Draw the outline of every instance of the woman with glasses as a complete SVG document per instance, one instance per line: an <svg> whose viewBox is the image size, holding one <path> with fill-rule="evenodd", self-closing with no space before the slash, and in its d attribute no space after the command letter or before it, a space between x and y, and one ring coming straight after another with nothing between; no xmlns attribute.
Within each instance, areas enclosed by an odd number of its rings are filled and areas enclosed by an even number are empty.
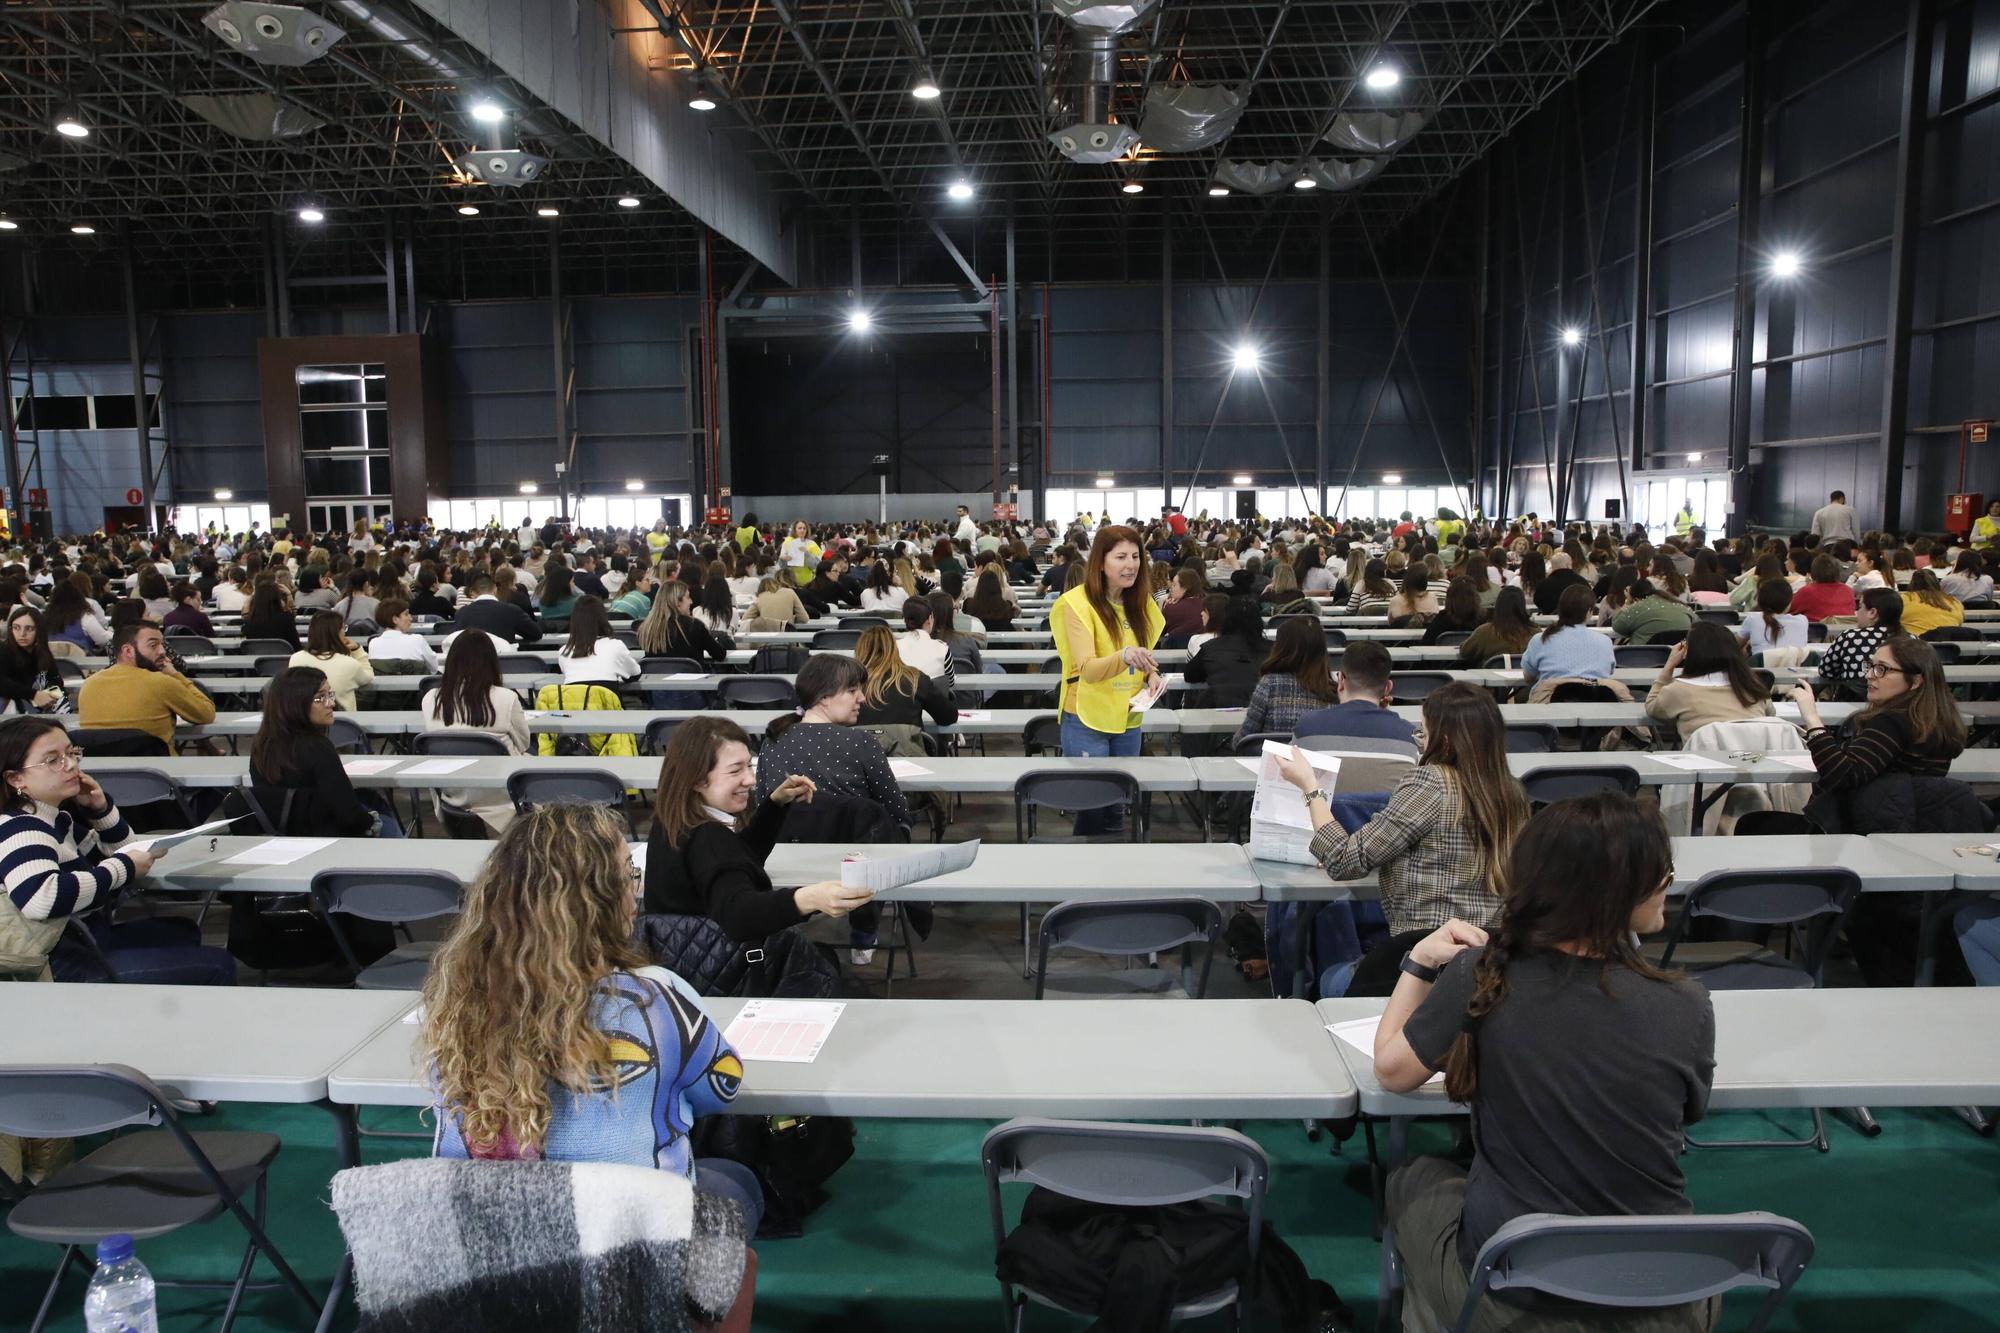
<svg viewBox="0 0 2000 1333"><path fill-rule="evenodd" d="M271 682L264 694L262 719L252 745L250 772L251 792L280 835L330 837L403 837L398 821L362 799L353 786L328 735L337 700L326 675L316 667L292 665Z"/></svg>
<svg viewBox="0 0 2000 1333"><path fill-rule="evenodd" d="M1793 692L1817 769L1816 793L1843 797L1888 774L1899 773L1942 778L1967 744L1967 728L1931 645L1901 634L1880 643L1865 669L1867 706L1836 729L1823 723L1812 687L1800 683Z"/></svg>
<svg viewBox="0 0 2000 1333"><path fill-rule="evenodd" d="M1400 953L1396 982L1373 1039L1375 1077L1386 1090L1410 1093L1442 1070L1448 1098L1471 1109L1474 1152L1469 1170L1442 1157L1416 1157L1389 1176L1385 1208L1406 1275L1404 1328L1445 1328L1464 1302L1471 1262L1494 1232L1521 1215L1684 1215L1692 1212L1681 1164L1685 1127L1704 1118L1713 1081L1715 1028L1712 1004L1702 986L1650 964L1636 948L1637 936L1664 929L1666 893L1673 877L1672 844L1655 806L1617 793L1557 802L1528 822L1509 852L1505 902L1491 926L1451 919ZM1652 1333L1703 1333L1715 1325L1719 1296L1658 1310L1618 1311L1540 1299L1529 1305L1503 1292L1485 1300L1471 1327L1527 1333L1584 1328Z"/></svg>
<svg viewBox="0 0 2000 1333"><path fill-rule="evenodd" d="M4 636L0 641L0 699L21 713L68 711L67 697L53 659L40 631L40 617L29 607L20 604L8 614Z"/></svg>

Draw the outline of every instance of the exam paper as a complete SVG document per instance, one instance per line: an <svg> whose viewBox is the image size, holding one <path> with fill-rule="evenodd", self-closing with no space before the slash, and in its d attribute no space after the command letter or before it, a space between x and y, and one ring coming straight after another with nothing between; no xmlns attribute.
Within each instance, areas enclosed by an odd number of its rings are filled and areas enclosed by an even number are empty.
<svg viewBox="0 0 2000 1333"><path fill-rule="evenodd" d="M784 1000L751 1000L745 1004L723 1034L742 1059L794 1063L812 1063L830 1036L846 1005L841 1002Z"/></svg>
<svg viewBox="0 0 2000 1333"><path fill-rule="evenodd" d="M1735 766L1702 755L1679 752L1649 752L1646 758L1683 771L1704 771L1731 770Z"/></svg>
<svg viewBox="0 0 2000 1333"><path fill-rule="evenodd" d="M1264 741L1251 811L1249 853L1253 858L1292 864L1315 865L1309 849L1315 830L1303 794L1279 773L1278 757L1291 755L1293 747L1277 741ZM1322 788L1330 791L1336 784L1341 763L1339 757L1298 748L1311 765Z"/></svg>
<svg viewBox="0 0 2000 1333"><path fill-rule="evenodd" d="M418 776L441 775L456 772L472 765L477 761L473 757L432 759L414 764L404 771L405 776Z"/></svg>
<svg viewBox="0 0 2000 1333"><path fill-rule="evenodd" d="M975 839L964 843L935 845L884 857L857 855L844 860L841 869L841 882L844 887L870 889L879 896L895 889L967 868L975 862L981 843Z"/></svg>
<svg viewBox="0 0 2000 1333"><path fill-rule="evenodd" d="M339 840L332 838L275 837L266 839L252 847L227 859L224 864L262 865L275 866L292 864L318 851L334 846Z"/></svg>
<svg viewBox="0 0 2000 1333"><path fill-rule="evenodd" d="M1360 1052L1372 1063L1374 1056L1374 1039L1381 1020L1379 1015L1326 1025L1328 1031L1351 1048ZM1441 1086L1445 1075L1440 1071L1427 1080L1423 1087Z"/></svg>
<svg viewBox="0 0 2000 1333"><path fill-rule="evenodd" d="M395 767L399 760L391 758L348 758L343 760L343 768L350 775L370 775L385 772Z"/></svg>
<svg viewBox="0 0 2000 1333"><path fill-rule="evenodd" d="M1173 685L1182 683L1182 677L1162 675L1157 688L1149 688L1132 697L1128 704L1129 711L1136 713L1144 713L1159 703Z"/></svg>
<svg viewBox="0 0 2000 1333"><path fill-rule="evenodd" d="M888 764L892 773L897 779L930 775L933 771L922 765L905 759L891 759Z"/></svg>
<svg viewBox="0 0 2000 1333"><path fill-rule="evenodd" d="M659 679L670 682L693 681L707 679L706 673L697 673L678 672L666 674Z"/></svg>
<svg viewBox="0 0 2000 1333"><path fill-rule="evenodd" d="M119 852L129 852L143 850L159 852L201 835L222 832L238 819L248 816L238 816L205 823L186 830L161 834L150 837L131 840L114 849Z"/></svg>

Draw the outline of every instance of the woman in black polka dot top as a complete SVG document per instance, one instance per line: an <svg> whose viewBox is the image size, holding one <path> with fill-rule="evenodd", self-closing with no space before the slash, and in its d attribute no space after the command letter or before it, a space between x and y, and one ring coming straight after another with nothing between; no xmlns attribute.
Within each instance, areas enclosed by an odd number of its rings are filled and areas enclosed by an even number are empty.
<svg viewBox="0 0 2000 1333"><path fill-rule="evenodd" d="M884 807L906 829L911 823L910 812L879 741L872 734L855 728L864 697L867 673L854 658L821 653L812 657L798 675L794 686L802 709L796 718L779 717L771 723L757 761L757 796L762 800L793 774L810 778L820 791L870 800Z"/></svg>

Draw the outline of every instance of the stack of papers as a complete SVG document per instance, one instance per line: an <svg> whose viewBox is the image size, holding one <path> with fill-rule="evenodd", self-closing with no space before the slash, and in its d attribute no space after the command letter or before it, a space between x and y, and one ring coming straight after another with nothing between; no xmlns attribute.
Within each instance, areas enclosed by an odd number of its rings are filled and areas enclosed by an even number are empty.
<svg viewBox="0 0 2000 1333"><path fill-rule="evenodd" d="M1251 808L1249 852L1252 858L1293 864L1314 865L1309 848L1315 830L1303 794L1279 773L1278 758L1291 756L1294 747L1280 742L1265 741ZM1298 748L1311 765L1322 789L1330 791L1336 786L1341 763L1339 757Z"/></svg>
<svg viewBox="0 0 2000 1333"><path fill-rule="evenodd" d="M382 773L394 768L400 760L390 758L364 758L350 757L343 760L344 771L352 776L362 776Z"/></svg>
<svg viewBox="0 0 2000 1333"><path fill-rule="evenodd" d="M1733 765L1700 755L1681 752L1649 752L1647 758L1682 771L1711 771L1732 769Z"/></svg>
<svg viewBox="0 0 2000 1333"><path fill-rule="evenodd" d="M1379 1016L1374 1016L1326 1025L1328 1031L1344 1044L1363 1055L1372 1067L1375 1045L1375 1036L1381 1020ZM1443 1072L1438 1072L1425 1082L1424 1087L1441 1086L1444 1079Z"/></svg>
<svg viewBox="0 0 2000 1333"><path fill-rule="evenodd" d="M889 759L889 766L892 773L898 779L930 775L933 771L922 765L906 759Z"/></svg>
<svg viewBox="0 0 2000 1333"><path fill-rule="evenodd" d="M897 888L969 868L977 858L981 842L976 839L964 843L930 846L895 855L878 857L857 854L843 860L840 879L843 887L872 889L879 899Z"/></svg>
<svg viewBox="0 0 2000 1333"><path fill-rule="evenodd" d="M246 850L228 858L224 864L273 866L293 864L316 852L335 846L338 840L330 838L273 837L264 840Z"/></svg>
<svg viewBox="0 0 2000 1333"><path fill-rule="evenodd" d="M449 774L473 765L477 760L469 758L430 759L414 764L404 771L405 776L428 776Z"/></svg>
<svg viewBox="0 0 2000 1333"><path fill-rule="evenodd" d="M840 1002L780 1000L751 1000L745 1004L725 1031L725 1038L743 1059L793 1063L812 1063L830 1036L846 1005Z"/></svg>

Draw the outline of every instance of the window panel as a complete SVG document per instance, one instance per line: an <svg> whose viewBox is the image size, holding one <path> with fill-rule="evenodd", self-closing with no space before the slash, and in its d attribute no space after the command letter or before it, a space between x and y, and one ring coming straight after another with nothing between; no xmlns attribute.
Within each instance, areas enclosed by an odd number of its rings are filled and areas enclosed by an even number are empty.
<svg viewBox="0 0 2000 1333"><path fill-rule="evenodd" d="M363 401L363 368L358 365L301 365L296 371L299 404L349 404Z"/></svg>
<svg viewBox="0 0 2000 1333"><path fill-rule="evenodd" d="M309 456L304 459L304 489L309 496L368 495L368 460L364 458L343 458L327 456Z"/></svg>

